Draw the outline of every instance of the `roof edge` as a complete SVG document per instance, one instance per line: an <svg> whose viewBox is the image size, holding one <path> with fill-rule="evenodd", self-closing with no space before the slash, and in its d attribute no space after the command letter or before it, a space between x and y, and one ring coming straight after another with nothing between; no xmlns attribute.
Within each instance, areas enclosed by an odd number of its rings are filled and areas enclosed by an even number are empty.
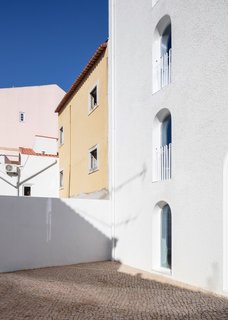
<svg viewBox="0 0 228 320"><path fill-rule="evenodd" d="M74 94L86 76L102 55L105 51L107 47L108 40L107 40L99 46L92 57L79 75L74 82L68 91L58 105L55 111L57 113L58 113L64 108L66 104L71 98Z"/></svg>

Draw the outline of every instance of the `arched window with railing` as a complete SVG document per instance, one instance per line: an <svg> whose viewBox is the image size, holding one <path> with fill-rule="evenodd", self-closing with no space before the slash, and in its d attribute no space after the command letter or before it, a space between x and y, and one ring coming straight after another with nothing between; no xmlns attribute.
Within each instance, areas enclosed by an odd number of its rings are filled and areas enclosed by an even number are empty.
<svg viewBox="0 0 228 320"><path fill-rule="evenodd" d="M171 20L169 16L165 15L159 22L156 27L154 34L153 45L153 93L159 90L167 85L171 82L171 78L172 56L172 35Z"/></svg>
<svg viewBox="0 0 228 320"><path fill-rule="evenodd" d="M153 169L152 167L153 173L153 181L159 181L164 180L171 179L172 173L172 119L170 111L168 109L164 108L157 113L153 122L153 133L152 131L153 139L153 150L152 155Z"/></svg>

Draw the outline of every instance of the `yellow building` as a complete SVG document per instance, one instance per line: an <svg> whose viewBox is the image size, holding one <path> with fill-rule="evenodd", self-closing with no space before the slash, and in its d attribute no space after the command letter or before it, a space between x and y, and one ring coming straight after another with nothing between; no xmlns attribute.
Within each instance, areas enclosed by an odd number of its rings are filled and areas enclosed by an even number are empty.
<svg viewBox="0 0 228 320"><path fill-rule="evenodd" d="M100 46L59 104L56 110L59 116L59 146L60 168L60 197L106 197L108 189L108 58L107 41Z"/></svg>

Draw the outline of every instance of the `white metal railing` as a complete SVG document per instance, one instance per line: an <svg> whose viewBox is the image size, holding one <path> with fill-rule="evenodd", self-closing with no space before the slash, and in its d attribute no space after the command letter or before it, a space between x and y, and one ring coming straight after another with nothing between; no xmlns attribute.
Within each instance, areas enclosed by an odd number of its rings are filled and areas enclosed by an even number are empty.
<svg viewBox="0 0 228 320"><path fill-rule="evenodd" d="M155 66L156 72L156 76L158 83L159 90L161 88L162 88L167 85L171 82L171 75L172 57L172 49L168 49L170 50L162 56L161 56L159 60L156 60L156 64Z"/></svg>
<svg viewBox="0 0 228 320"><path fill-rule="evenodd" d="M157 181L171 179L172 153L171 154L172 149L172 145L170 142L170 144L163 146L157 149L156 150L156 164L155 169L156 167L156 173Z"/></svg>

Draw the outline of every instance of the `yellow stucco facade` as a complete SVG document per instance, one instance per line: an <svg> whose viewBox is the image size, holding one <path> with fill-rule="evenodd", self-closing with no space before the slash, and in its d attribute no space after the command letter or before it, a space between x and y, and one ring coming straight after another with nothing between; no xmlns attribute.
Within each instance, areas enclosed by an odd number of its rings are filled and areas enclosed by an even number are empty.
<svg viewBox="0 0 228 320"><path fill-rule="evenodd" d="M63 142L59 147L60 167L60 171L63 171L63 182L60 188L60 197L77 197L83 194L92 194L104 190L108 190L108 86L108 50L106 49L93 66L89 70L80 85L59 113L59 130L63 127ZM96 167L91 169L91 150L96 150L97 154ZM91 110L91 93L95 87L96 93L96 102Z"/></svg>

